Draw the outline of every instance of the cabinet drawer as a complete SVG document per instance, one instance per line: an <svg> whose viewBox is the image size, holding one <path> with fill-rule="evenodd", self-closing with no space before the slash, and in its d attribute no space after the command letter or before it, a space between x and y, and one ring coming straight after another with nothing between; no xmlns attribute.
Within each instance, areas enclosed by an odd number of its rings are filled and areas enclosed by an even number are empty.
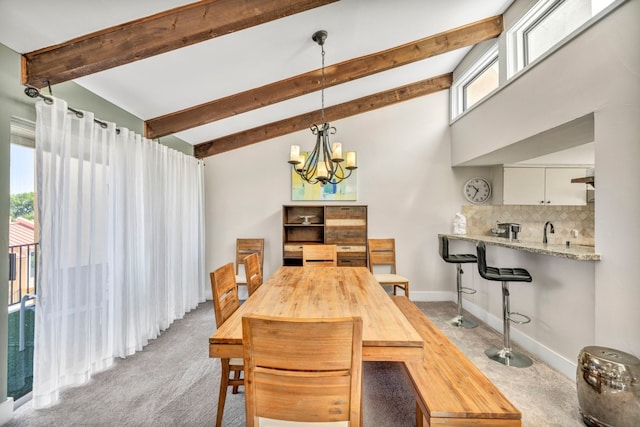
<svg viewBox="0 0 640 427"><path fill-rule="evenodd" d="M348 256L355 257L366 257L366 245L337 245L337 251L338 255Z"/></svg>
<svg viewBox="0 0 640 427"><path fill-rule="evenodd" d="M358 226L340 226L336 227L332 226L327 226L325 230L325 243L329 244L333 244L354 245L352 244L366 245L366 227Z"/></svg>
<svg viewBox="0 0 640 427"><path fill-rule="evenodd" d="M325 220L334 219L357 219L366 220L367 216L367 210L366 206L327 206L325 213Z"/></svg>
<svg viewBox="0 0 640 427"><path fill-rule="evenodd" d="M344 257L340 255L338 255L337 264L339 266L362 267L366 267L367 265L367 261L366 257L362 258L356 258Z"/></svg>
<svg viewBox="0 0 640 427"><path fill-rule="evenodd" d="M298 244L285 244L284 247L284 257L287 258L302 258L302 246L304 245Z"/></svg>

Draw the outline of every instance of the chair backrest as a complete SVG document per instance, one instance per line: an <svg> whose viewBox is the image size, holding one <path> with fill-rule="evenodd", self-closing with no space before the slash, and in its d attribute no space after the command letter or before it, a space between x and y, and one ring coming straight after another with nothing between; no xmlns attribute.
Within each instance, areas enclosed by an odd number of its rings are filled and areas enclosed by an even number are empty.
<svg viewBox="0 0 640 427"><path fill-rule="evenodd" d="M216 320L216 326L219 328L233 313L240 305L237 286L233 267L233 263L228 263L210 273L211 284L213 297L214 308Z"/></svg>
<svg viewBox="0 0 640 427"><path fill-rule="evenodd" d="M303 266L337 266L337 245L303 245Z"/></svg>
<svg viewBox="0 0 640 427"><path fill-rule="evenodd" d="M486 247L484 242L478 242L476 246L477 252L477 263L478 271L481 277L487 279L487 275L486 252Z"/></svg>
<svg viewBox="0 0 640 427"><path fill-rule="evenodd" d="M445 260L449 257L449 242L447 237L445 236L439 236L439 252L441 257Z"/></svg>
<svg viewBox="0 0 640 427"><path fill-rule="evenodd" d="M385 239L368 239L368 246L369 268L372 273L374 272L374 266L389 266L391 274L396 274L395 240L396 239L390 238Z"/></svg>
<svg viewBox="0 0 640 427"><path fill-rule="evenodd" d="M235 274L239 275L239 266L244 263L244 259L249 255L256 252L259 256L260 271L263 271L264 255L264 238L238 238L236 241L236 263Z"/></svg>
<svg viewBox="0 0 640 427"><path fill-rule="evenodd" d="M339 425L360 427L361 423L362 383L362 319L358 317L313 319L273 317L251 314L242 318L245 379L246 426L259 426L261 420L284 420L292 422L333 422Z"/></svg>
<svg viewBox="0 0 640 427"><path fill-rule="evenodd" d="M262 285L263 281L262 272L261 272L259 256L257 253L252 253L244 259L245 270L246 274L246 278L248 291L248 295L250 296Z"/></svg>

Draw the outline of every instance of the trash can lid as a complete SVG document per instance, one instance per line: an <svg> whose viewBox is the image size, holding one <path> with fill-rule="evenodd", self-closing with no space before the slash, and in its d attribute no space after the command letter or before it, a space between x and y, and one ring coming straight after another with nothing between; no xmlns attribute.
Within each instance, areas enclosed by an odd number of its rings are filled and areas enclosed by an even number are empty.
<svg viewBox="0 0 640 427"><path fill-rule="evenodd" d="M596 357L601 360L628 366L638 365L640 368L640 359L628 353L618 350L605 347L595 346L588 346L581 349L581 354L586 353Z"/></svg>

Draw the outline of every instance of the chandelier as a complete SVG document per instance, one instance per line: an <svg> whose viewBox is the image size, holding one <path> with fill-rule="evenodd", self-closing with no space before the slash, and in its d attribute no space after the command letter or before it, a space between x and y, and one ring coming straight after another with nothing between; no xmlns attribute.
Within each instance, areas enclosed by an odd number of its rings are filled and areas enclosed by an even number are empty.
<svg viewBox="0 0 640 427"><path fill-rule="evenodd" d="M325 122L324 105L325 70L324 59L325 55L324 44L327 37L327 31L321 30L313 34L312 39L321 47L322 65L322 71L321 92L322 96L321 125L312 124L310 128L312 133L316 136L316 142L313 151L307 156L300 154L300 146L296 145L291 146L289 162L294 170L302 179L310 184L336 184L348 178L357 167L356 162L356 152L346 152L346 163L343 169L342 164L344 160L342 153L342 144L338 142L331 144L329 136L336 133L336 128Z"/></svg>

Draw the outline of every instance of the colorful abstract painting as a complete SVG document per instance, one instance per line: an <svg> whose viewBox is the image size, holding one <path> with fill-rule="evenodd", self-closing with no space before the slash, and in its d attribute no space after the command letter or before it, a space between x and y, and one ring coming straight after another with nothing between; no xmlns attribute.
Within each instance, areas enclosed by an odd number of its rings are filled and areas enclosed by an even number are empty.
<svg viewBox="0 0 640 427"><path fill-rule="evenodd" d="M292 201L353 201L357 200L357 170L354 170L349 178L337 184L327 184L323 186L319 184L309 184L302 180L296 172L291 169L291 187Z"/></svg>

